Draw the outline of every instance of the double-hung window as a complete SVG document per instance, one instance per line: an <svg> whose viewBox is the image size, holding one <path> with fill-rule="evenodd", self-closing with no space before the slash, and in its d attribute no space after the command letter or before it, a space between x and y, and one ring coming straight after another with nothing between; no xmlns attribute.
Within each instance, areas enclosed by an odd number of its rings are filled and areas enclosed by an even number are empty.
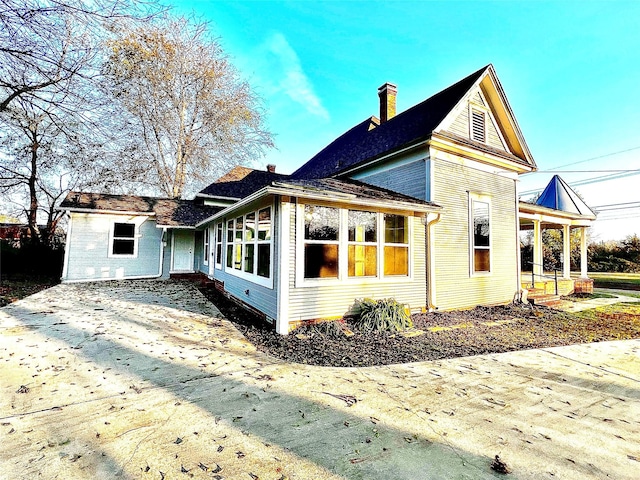
<svg viewBox="0 0 640 480"><path fill-rule="evenodd" d="M491 270L491 239L490 216L490 204L489 199L481 196L472 195L470 198L470 233L471 273L489 273Z"/></svg>
<svg viewBox="0 0 640 480"><path fill-rule="evenodd" d="M127 222L114 222L112 230L110 256L128 256L133 257L137 255L136 224Z"/></svg>

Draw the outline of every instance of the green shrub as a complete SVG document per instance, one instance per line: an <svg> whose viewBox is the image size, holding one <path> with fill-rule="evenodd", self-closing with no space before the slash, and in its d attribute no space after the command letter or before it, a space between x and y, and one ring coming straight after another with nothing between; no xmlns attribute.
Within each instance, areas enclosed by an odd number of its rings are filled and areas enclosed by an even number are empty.
<svg viewBox="0 0 640 480"><path fill-rule="evenodd" d="M377 300L367 298L356 300L356 324L359 329L364 332L379 331L402 331L413 327L412 320L405 310L404 305L400 304L393 298Z"/></svg>

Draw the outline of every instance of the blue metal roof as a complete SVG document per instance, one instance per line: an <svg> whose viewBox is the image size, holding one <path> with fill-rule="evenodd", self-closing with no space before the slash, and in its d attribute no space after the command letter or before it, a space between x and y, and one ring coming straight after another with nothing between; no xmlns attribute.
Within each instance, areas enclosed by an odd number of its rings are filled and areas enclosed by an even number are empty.
<svg viewBox="0 0 640 480"><path fill-rule="evenodd" d="M589 216L595 216L595 214L569 185L558 175L554 175L536 202L537 205L557 210Z"/></svg>

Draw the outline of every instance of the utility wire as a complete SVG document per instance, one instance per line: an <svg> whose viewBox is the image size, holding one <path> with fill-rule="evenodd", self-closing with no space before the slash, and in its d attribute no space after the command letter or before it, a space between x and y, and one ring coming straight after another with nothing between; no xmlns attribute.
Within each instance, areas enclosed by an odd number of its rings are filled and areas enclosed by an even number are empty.
<svg viewBox="0 0 640 480"><path fill-rule="evenodd" d="M583 160L577 161L551 168L546 171L529 172L522 174L522 176L531 174L536 173L544 173L550 171L556 171L560 169L565 167L584 163L599 159L617 155L619 154L628 152L640 149L640 145L627 149L593 157Z"/></svg>

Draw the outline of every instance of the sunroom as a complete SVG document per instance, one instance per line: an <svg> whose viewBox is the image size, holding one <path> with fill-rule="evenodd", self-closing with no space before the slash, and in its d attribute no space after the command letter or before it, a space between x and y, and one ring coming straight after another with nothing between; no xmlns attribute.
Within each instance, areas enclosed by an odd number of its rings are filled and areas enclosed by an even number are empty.
<svg viewBox="0 0 640 480"><path fill-rule="evenodd" d="M430 221L439 215L440 207L434 204L354 181L325 179L323 180L276 182L215 215L199 225L209 230L212 259L208 274L226 294L263 314L266 320L274 323L278 332L285 334L299 324L338 318L350 312L357 297L384 298L393 297L413 311L421 311L427 307L427 253L426 230Z"/></svg>

